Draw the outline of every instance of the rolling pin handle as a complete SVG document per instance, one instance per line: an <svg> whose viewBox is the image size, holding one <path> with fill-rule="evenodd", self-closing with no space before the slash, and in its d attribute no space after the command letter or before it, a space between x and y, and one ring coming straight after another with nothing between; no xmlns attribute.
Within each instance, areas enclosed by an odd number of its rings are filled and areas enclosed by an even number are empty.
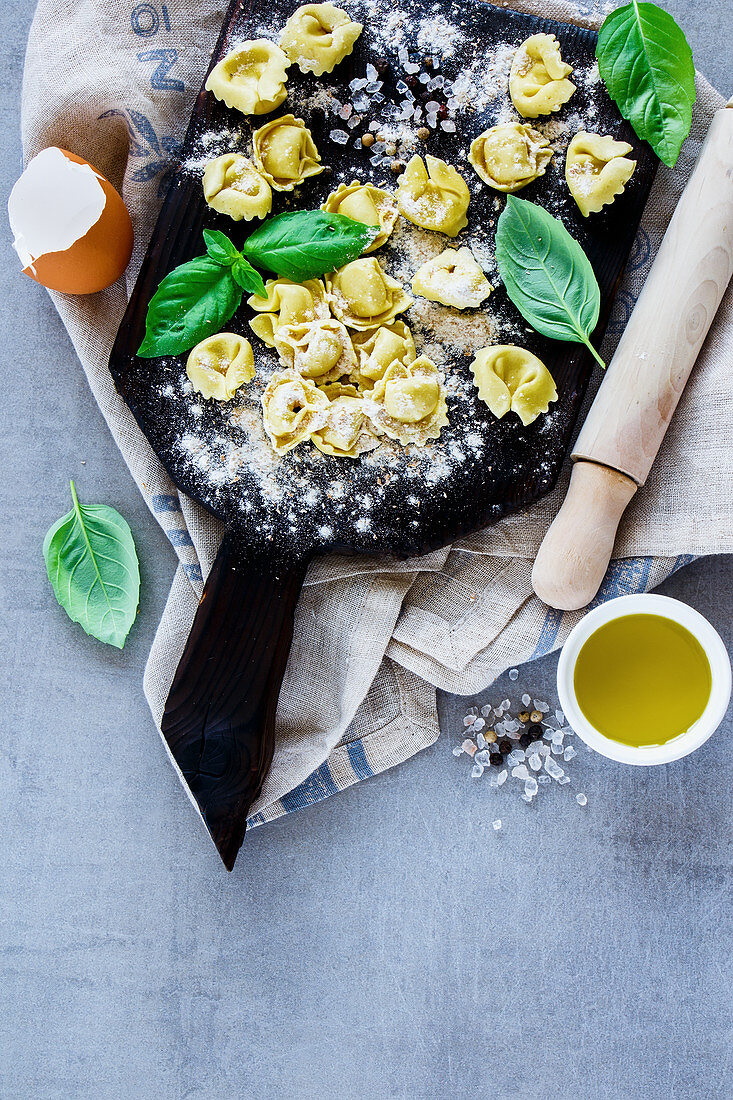
<svg viewBox="0 0 733 1100"><path fill-rule="evenodd" d="M623 474L593 462L578 460L573 466L570 484L564 503L547 533L537 556L532 573L532 583L536 594L545 604L561 610L576 610L586 606L594 597L602 581L609 563L620 519L637 489L637 482Z"/></svg>

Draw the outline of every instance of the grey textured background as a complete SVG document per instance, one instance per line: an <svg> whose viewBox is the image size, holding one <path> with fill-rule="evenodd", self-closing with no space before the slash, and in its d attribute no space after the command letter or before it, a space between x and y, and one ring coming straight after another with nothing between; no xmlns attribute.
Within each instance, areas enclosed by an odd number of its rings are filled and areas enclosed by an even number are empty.
<svg viewBox="0 0 733 1100"><path fill-rule="evenodd" d="M573 783L526 807L515 788L492 792L450 754L468 701L442 697L440 742L401 768L250 835L233 875L226 877L163 752L141 692L142 670L174 568L174 553L145 508L98 413L61 325L43 291L19 274L6 229L0 277L2 384L2 670L0 938L0 1096L14 1100L297 1098L635 1098L711 1098L731 1095L725 1055L729 1039L730 945L729 907L730 723L692 758L657 770L626 769L583 751L572 767ZM66 509L70 475L84 499L115 504L132 523L143 567L141 614L123 654L88 640L55 606L39 550L47 526ZM4 0L0 21L3 68L0 191L5 196L20 167L17 116L23 52L34 0ZM666 0L692 41L698 66L728 92L731 1ZM705 559L686 569L662 589L698 607L729 639L733 575L727 559ZM523 669L518 688L554 700L554 657ZM511 686L501 682L477 702L502 699ZM590 803L582 810L572 796L585 789Z"/></svg>

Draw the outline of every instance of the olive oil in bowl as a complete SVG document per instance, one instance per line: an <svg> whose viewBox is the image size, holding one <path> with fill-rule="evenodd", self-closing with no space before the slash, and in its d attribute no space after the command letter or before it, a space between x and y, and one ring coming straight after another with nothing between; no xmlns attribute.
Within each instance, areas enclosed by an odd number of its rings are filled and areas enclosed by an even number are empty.
<svg viewBox="0 0 733 1100"><path fill-rule="evenodd" d="M679 623L661 614L625 614L603 624L589 636L578 653L575 664L573 684L576 701L585 719L604 736L622 744L636 747L663 745L685 733L703 715L711 695L712 679L710 663L703 647L694 635Z"/></svg>

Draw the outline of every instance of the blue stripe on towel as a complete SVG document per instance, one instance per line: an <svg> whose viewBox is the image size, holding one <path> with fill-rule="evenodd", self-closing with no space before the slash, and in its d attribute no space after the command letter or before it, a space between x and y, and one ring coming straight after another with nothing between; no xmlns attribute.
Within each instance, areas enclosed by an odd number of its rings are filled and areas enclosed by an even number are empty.
<svg viewBox="0 0 733 1100"><path fill-rule="evenodd" d="M287 814L312 803L320 801L338 792L340 788L336 785L327 762L322 765L297 787L282 797L281 803Z"/></svg>
<svg viewBox="0 0 733 1100"><path fill-rule="evenodd" d="M152 505L155 511L159 513L164 512L176 512L180 511L179 500L175 495L167 494L154 494L152 497Z"/></svg>
<svg viewBox="0 0 733 1100"><path fill-rule="evenodd" d="M358 780L362 780L371 777L375 774L367 759L362 741L359 740L348 743L347 750L351 765Z"/></svg>

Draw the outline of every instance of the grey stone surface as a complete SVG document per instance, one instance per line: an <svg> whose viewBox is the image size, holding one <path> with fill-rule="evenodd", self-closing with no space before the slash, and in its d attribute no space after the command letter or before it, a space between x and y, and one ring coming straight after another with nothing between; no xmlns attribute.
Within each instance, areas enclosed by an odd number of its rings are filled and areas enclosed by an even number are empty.
<svg viewBox="0 0 733 1100"><path fill-rule="evenodd" d="M174 567L174 554L144 506L96 409L62 327L43 291L19 275L5 230L0 278L0 347L2 351L2 671L0 939L0 1096L9 1100L219 1100L223 1098L457 1098L597 1100L725 1097L730 1010L730 722L692 758L657 770L623 768L584 751L572 765L573 783L526 807L513 789L492 792L451 755L468 700L441 698L441 741L403 767L250 835L233 876L226 876L179 786L152 726L141 688L142 669ZM67 621L48 589L39 547L47 527L65 508L70 475L86 499L113 503L128 517L136 536L144 575L141 615L123 654L95 644ZM0 191L5 195L20 166L16 123L22 56L33 0L5 0L0 17L3 65ZM699 66L721 85L728 80L731 4L668 3L691 37ZM727 559L706 559L685 569L662 588L703 611L729 640L733 575ZM523 668L516 688L554 700L554 657ZM476 701L499 700L517 689L505 679ZM590 801L581 810L572 795L582 788Z"/></svg>

